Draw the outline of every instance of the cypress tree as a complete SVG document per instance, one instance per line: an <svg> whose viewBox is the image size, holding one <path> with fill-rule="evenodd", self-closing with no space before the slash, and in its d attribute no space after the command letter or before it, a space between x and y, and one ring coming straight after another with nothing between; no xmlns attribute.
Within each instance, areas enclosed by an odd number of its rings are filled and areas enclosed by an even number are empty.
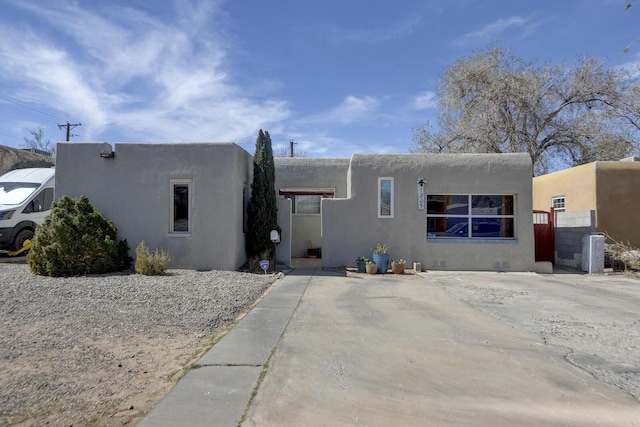
<svg viewBox="0 0 640 427"><path fill-rule="evenodd" d="M248 211L248 228L246 246L249 257L259 256L266 252L270 259L273 255L273 243L270 239L270 231L277 228L277 213L275 187L275 168L271 140L268 132L260 130L256 142L256 147L253 159L253 181L251 185L251 196Z"/></svg>

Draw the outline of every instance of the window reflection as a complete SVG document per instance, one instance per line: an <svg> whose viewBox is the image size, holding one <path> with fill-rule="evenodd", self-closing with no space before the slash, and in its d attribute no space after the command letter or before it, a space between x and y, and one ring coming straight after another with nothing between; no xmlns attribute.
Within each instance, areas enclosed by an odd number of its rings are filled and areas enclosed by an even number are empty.
<svg viewBox="0 0 640 427"><path fill-rule="evenodd" d="M173 217L174 221L173 228L174 232L189 232L188 191L188 185L174 185L174 208Z"/></svg>
<svg viewBox="0 0 640 427"><path fill-rule="evenodd" d="M515 238L514 215L514 195L427 195L427 237L474 238Z"/></svg>

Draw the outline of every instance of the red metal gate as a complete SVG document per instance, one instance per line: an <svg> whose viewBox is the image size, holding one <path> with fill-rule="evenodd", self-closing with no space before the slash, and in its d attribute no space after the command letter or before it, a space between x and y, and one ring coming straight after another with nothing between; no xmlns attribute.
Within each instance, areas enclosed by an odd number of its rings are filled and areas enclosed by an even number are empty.
<svg viewBox="0 0 640 427"><path fill-rule="evenodd" d="M535 261L548 261L554 263L555 261L555 238L554 215L553 208L550 208L550 212L533 210L533 216L535 243Z"/></svg>

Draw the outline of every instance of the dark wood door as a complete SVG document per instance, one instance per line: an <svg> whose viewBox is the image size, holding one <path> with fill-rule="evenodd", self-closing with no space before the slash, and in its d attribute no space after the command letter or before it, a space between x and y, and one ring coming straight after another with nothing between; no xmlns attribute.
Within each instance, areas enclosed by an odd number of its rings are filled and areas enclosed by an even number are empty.
<svg viewBox="0 0 640 427"><path fill-rule="evenodd" d="M555 259L554 252L555 254L555 229L553 208L551 208L550 212L542 211L533 211L533 216L535 243L535 261L548 261L554 263Z"/></svg>

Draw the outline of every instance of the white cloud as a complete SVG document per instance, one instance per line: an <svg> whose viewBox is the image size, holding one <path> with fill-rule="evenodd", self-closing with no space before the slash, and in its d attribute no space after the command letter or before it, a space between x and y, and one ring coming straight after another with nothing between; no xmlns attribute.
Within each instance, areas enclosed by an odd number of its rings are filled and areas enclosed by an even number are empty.
<svg viewBox="0 0 640 427"><path fill-rule="evenodd" d="M619 65L616 68L629 74L629 78L634 79L640 78L640 54L634 54L629 53L630 57L629 56L630 61Z"/></svg>
<svg viewBox="0 0 640 427"><path fill-rule="evenodd" d="M420 23L421 19L419 15L414 15L404 20L375 28L371 29L364 29L346 30L333 27L329 30L331 40L335 42L354 41L358 42L373 43L392 40L396 40L412 34L416 30Z"/></svg>
<svg viewBox="0 0 640 427"><path fill-rule="evenodd" d="M467 33L455 39L453 43L460 46L465 45L470 42L480 41L485 42L494 39L507 30L513 28L517 28L525 26L529 21L528 19L518 16L513 16L503 19L499 19L486 25L480 29L472 32Z"/></svg>
<svg viewBox="0 0 640 427"><path fill-rule="evenodd" d="M421 110L428 109L432 109L437 107L437 103L436 94L431 91L426 91L419 94L414 98L413 105L416 109Z"/></svg>
<svg viewBox="0 0 640 427"><path fill-rule="evenodd" d="M187 3L175 2L180 7L173 22L164 22L157 18L129 8L105 6L104 10L90 10L87 3L66 2L46 3L22 1L14 4L39 19L29 28L19 28L0 19L0 83L12 82L16 89L11 95L39 106L52 108L71 120L83 121L83 140L93 139L109 128L138 141L237 140L255 135L259 127L275 127L290 114L287 103L281 100L250 97L231 78L232 73L226 60L227 50L224 37L210 29L224 26L214 4L207 1ZM257 82L253 85L259 88L263 83Z"/></svg>
<svg viewBox="0 0 640 427"><path fill-rule="evenodd" d="M378 98L368 96L360 98L350 95L348 95L341 103L327 112L312 116L301 120L301 122L310 123L343 124L342 125L360 122L364 122L372 120L375 116L377 108L382 104Z"/></svg>

